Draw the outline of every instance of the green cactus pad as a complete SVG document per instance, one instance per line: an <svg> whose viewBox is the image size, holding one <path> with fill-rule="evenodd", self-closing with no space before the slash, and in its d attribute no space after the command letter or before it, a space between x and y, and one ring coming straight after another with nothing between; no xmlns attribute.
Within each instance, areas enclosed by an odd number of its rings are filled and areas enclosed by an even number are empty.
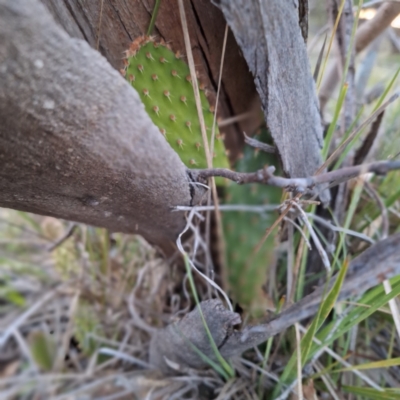
<svg viewBox="0 0 400 400"><path fill-rule="evenodd" d="M150 117L171 146L178 154L185 165L190 168L207 168L207 164L195 99L188 66L178 54L174 54L165 43L158 43L148 37L140 37L134 41L127 52L126 67L124 71L126 78L138 92ZM229 167L222 136L216 128L213 163L213 167L227 168ZM210 140L214 115L203 90L201 90L200 95L208 138Z"/></svg>
<svg viewBox="0 0 400 400"><path fill-rule="evenodd" d="M270 235L256 256L252 257L253 251L263 236L267 228L271 226L278 216L276 212L268 212L262 215L256 213L242 212L224 212L223 217L224 231L226 243L228 267L228 279L232 298L253 315L265 312L265 308L268 301L265 296L262 286L266 281L269 266L274 256L274 234ZM243 204L248 205L279 204L281 199L282 191L278 188L259 184L241 185L230 183L226 190L226 204ZM273 155L257 151L246 145L243 157L236 165L236 170L242 172L253 172L267 165L278 165L277 161ZM266 142L267 134L265 129L257 140Z"/></svg>

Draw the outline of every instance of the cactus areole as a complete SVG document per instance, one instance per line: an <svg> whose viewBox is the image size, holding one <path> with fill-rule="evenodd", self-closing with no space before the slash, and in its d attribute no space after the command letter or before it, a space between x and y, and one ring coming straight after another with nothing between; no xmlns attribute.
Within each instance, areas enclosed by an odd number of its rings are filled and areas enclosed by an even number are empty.
<svg viewBox="0 0 400 400"><path fill-rule="evenodd" d="M149 116L173 149L177 152L183 163L189 168L207 168L206 158L190 72L188 65L184 62L180 53L174 53L165 42L157 42L151 37L142 36L136 39L126 52L125 67L122 72L128 81L138 92ZM222 136L216 127L215 141L213 156L213 166L224 168L229 167ZM211 137L214 114L209 104L201 84L200 96L209 143Z"/></svg>

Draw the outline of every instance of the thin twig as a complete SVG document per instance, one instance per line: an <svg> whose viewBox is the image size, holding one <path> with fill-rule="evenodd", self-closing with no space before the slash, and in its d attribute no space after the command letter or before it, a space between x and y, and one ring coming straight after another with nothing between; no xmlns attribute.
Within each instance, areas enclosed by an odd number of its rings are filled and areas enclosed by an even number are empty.
<svg viewBox="0 0 400 400"><path fill-rule="evenodd" d="M250 137L244 132L243 132L245 139L245 143L249 145L254 148L258 149L267 153L273 153L273 154L277 153L277 151L276 147L270 145L259 141L255 139Z"/></svg>
<svg viewBox="0 0 400 400"><path fill-rule="evenodd" d="M253 114L251 112L248 112L224 119L220 121L219 121L218 125L220 128L233 124L237 122L240 122L251 118Z"/></svg>
<svg viewBox="0 0 400 400"><path fill-rule="evenodd" d="M400 169L400 161L382 161L373 163L343 168L328 172L318 174L308 178L287 178L274 176L275 166L267 166L263 169L249 173L243 173L221 168L205 169L196 171L198 179L204 180L210 177L214 177L218 176L226 178L239 184L260 183L283 188L289 191L304 192L313 189L316 185L333 182L336 185L366 173L371 172L379 175L383 175L392 170Z"/></svg>
<svg viewBox="0 0 400 400"><path fill-rule="evenodd" d="M315 214L309 213L307 213L307 216L312 219L324 226L334 231L339 232L345 233L345 234L360 238L361 239L372 244L376 243L373 239L366 235L352 230L343 228L339 226L334 225L330 222L319 216Z"/></svg>
<svg viewBox="0 0 400 400"><path fill-rule="evenodd" d="M276 211L280 209L280 205L275 205L271 204L265 205L259 205L235 204L226 204L219 207L221 211L232 211L258 213L263 213L272 211ZM193 208L197 211L207 211L211 210L211 211L215 210L215 206L212 205L208 206L178 206L174 207L173 211L191 211Z"/></svg>
<svg viewBox="0 0 400 400"><path fill-rule="evenodd" d="M77 227L77 224L72 223L68 228L64 235L50 245L47 249L48 252L52 252L53 251L58 247L64 243L68 238L72 236L75 231Z"/></svg>

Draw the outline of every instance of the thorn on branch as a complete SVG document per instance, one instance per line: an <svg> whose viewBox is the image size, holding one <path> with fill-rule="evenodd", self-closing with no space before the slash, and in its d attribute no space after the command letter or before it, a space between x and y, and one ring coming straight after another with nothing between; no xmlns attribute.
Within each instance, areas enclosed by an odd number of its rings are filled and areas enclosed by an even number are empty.
<svg viewBox="0 0 400 400"><path fill-rule="evenodd" d="M250 137L244 132L243 132L245 139L245 143L256 149L258 149L267 153L273 153L273 154L277 153L277 151L276 147L270 145L259 141L255 139Z"/></svg>

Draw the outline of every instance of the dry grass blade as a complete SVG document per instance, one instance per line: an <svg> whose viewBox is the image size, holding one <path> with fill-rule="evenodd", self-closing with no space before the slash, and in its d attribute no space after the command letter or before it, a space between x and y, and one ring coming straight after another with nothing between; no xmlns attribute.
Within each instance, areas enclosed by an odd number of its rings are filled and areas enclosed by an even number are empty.
<svg viewBox="0 0 400 400"><path fill-rule="evenodd" d="M207 163L208 168L212 168L212 157L207 137L207 133L202 109L198 84L193 56L191 46L185 10L183 0L178 0L179 10L182 26L187 57L189 65L190 71L198 114L202 135L203 142L206 155ZM225 264L225 248L223 231L221 215L218 208L219 202L216 186L214 177L211 180L212 195L215 207L215 212L220 251L219 255L222 266L222 273L224 270ZM222 280L225 281L225 277L223 273Z"/></svg>
<svg viewBox="0 0 400 400"><path fill-rule="evenodd" d="M364 374L357 370L352 370L358 377L370 386L379 391L383 391L383 389L374 381ZM324 351L331 356L341 364L346 367L351 367L351 364L346 361L336 353L333 351L328 347L324 346L322 351ZM306 333L307 329L301 325L299 325L299 328L301 332ZM321 341L315 337L314 336L313 341L317 344L322 345Z"/></svg>
<svg viewBox="0 0 400 400"><path fill-rule="evenodd" d="M360 164L364 162L376 140L383 118L385 112L384 111L378 115L375 120L371 125L371 127L365 139L360 147L356 152L354 158L354 165Z"/></svg>
<svg viewBox="0 0 400 400"><path fill-rule="evenodd" d="M308 219L306 214L299 204L298 206L297 201L293 201L293 204L297 209L300 213L300 216L304 223L307 227L316 247L317 247L319 253L321 257L323 264L328 272L332 271L331 270L331 266L327 255L320 241Z"/></svg>
<svg viewBox="0 0 400 400"><path fill-rule="evenodd" d="M298 400L303 400L302 376L302 370L301 349L301 340L299 324L297 322L296 324L294 324L296 337L296 341L297 363L297 374L298 390L297 397L298 395Z"/></svg>
<svg viewBox="0 0 400 400"><path fill-rule="evenodd" d="M396 301L396 298L392 298L394 299L389 300L389 305L394 322L397 331L398 339L400 339L400 311L398 305ZM388 294L393 290L390 283L389 280L385 280L383 283L384 289L387 295Z"/></svg>
<svg viewBox="0 0 400 400"><path fill-rule="evenodd" d="M41 307L52 299L56 295L56 290L52 290L44 295L19 316L19 317L8 326L4 329L0 336L0 349L4 345L9 338L29 317L38 311Z"/></svg>
<svg viewBox="0 0 400 400"><path fill-rule="evenodd" d="M324 41L322 47L318 56L317 62L315 68L313 76L314 81L317 82L319 75L321 65L325 48L326 43L327 39L327 35L325 35Z"/></svg>
<svg viewBox="0 0 400 400"><path fill-rule="evenodd" d="M399 93L395 93L384 103L368 118L358 127L351 132L347 138L341 143L329 157L317 171L316 175L320 174L327 168L337 159L339 155L341 155L347 146L357 135L359 133L369 124L380 114L393 102L399 97Z"/></svg>

